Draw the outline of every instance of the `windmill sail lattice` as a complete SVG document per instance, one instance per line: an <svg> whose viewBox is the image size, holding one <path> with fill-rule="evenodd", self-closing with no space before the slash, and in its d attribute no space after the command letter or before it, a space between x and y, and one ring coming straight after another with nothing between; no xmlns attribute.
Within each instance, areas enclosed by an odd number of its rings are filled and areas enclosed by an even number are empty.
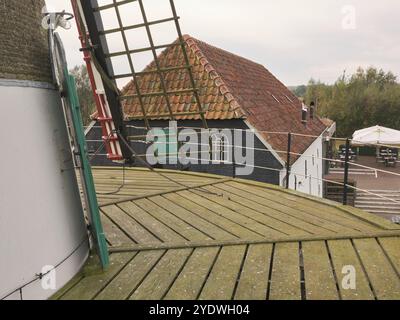
<svg viewBox="0 0 400 320"><path fill-rule="evenodd" d="M130 159L131 155L124 144L119 144L118 136L127 137L122 108L123 100L138 99L143 120L147 128L150 128L150 121L143 100L148 97L159 97L164 100L167 111L166 115L172 120L187 114L173 109L171 101L171 96L191 94L197 110L191 111L191 115L199 115L204 127L208 128L206 119L199 96L179 22L179 18L173 0L161 0L168 1L171 9L170 15L162 19L150 21L147 14L144 0L127 0L121 1L111 0L102 5L95 1L72 0L81 36L82 47L91 77L91 81L96 97L96 102L99 120L103 130L103 135L109 159L114 160ZM161 25L173 22L179 39L172 44L160 44L156 43L150 26ZM158 58L157 50L168 48L172 46L179 47L182 51L184 58L184 64L166 68L161 65ZM166 74L175 70L187 70L190 86L183 90L169 90L166 81ZM150 46L141 48L134 48L129 45L127 32L136 29L144 29ZM136 72L133 54L150 52L154 61L154 68L143 72ZM136 24L127 24L121 16L127 5L136 2L143 22ZM160 88L144 92L141 88L140 78L145 74L156 74L160 80ZM127 57L129 69L120 74L114 74L113 57ZM134 94L124 94L117 88L116 81L120 79L130 79L134 85L135 90ZM118 51L110 52L107 36L119 34L122 41L123 49ZM115 14L115 28L105 29L101 13L112 10Z"/></svg>

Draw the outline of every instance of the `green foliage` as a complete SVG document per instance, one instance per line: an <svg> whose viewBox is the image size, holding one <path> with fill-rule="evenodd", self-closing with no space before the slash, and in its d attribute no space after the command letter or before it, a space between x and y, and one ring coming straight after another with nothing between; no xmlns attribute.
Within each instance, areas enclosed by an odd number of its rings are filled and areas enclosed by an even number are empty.
<svg viewBox="0 0 400 320"><path fill-rule="evenodd" d="M90 83L90 81L87 69L85 65L75 66L70 72L75 78L78 95L79 100L81 108L82 118L85 126L89 124L91 120L90 117L95 111L95 103Z"/></svg>
<svg viewBox="0 0 400 320"><path fill-rule="evenodd" d="M395 129L400 129L400 85L397 81L396 77L393 73L380 70L371 67L366 70L359 68L356 73L350 76L343 75L338 79L334 85L327 85L318 81L311 79L308 85L304 96L307 103L313 101L317 101L319 115L323 117L327 117L337 122L337 132L339 136L348 137L352 135L355 130L376 125L386 126Z"/></svg>
<svg viewBox="0 0 400 320"><path fill-rule="evenodd" d="M303 85L299 85L301 86L294 87L291 89L294 94L298 97L304 97L307 91L307 86Z"/></svg>

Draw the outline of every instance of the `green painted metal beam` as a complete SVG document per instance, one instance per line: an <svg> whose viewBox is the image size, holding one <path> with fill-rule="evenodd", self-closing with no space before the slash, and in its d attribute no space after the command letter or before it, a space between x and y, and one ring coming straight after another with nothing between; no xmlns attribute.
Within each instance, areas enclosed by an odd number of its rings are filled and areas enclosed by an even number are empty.
<svg viewBox="0 0 400 320"><path fill-rule="evenodd" d="M66 82L67 86L67 96L71 109L72 119L78 145L81 162L82 171L84 176L83 178L84 188L87 193L87 207L90 217L92 225L92 229L91 231L95 239L98 253L103 269L107 269L109 265L109 256L107 244L101 220L93 176L90 163L88 159L87 145L86 143L79 101L76 87L75 78L69 74L67 69L63 70L67 76Z"/></svg>

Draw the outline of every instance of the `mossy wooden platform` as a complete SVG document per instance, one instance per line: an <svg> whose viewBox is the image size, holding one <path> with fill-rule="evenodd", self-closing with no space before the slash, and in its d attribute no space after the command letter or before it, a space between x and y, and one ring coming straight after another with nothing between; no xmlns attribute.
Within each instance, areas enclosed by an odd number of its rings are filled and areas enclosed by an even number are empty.
<svg viewBox="0 0 400 320"><path fill-rule="evenodd" d="M266 184L237 179L228 179L218 176L170 171L159 171L162 175L142 169L126 169L126 185L115 194L121 184L122 170L113 168L95 168L94 173L103 222L111 255L111 267L105 272L95 273L84 270L53 298L62 299L216 299L220 300L239 299L400 299L400 226L352 207L345 207L329 201L321 200ZM352 266L356 273L356 288L347 290L342 285L346 266Z"/></svg>

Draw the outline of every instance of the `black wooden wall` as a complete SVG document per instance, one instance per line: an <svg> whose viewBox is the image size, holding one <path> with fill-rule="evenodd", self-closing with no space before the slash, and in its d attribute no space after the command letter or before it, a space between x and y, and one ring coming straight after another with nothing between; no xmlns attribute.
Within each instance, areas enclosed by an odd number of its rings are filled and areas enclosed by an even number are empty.
<svg viewBox="0 0 400 320"><path fill-rule="evenodd" d="M167 169L174 169L222 175L232 177L234 172L232 164L216 164L210 163L206 165L202 164L185 166L179 165L168 165L156 166ZM263 150L265 151L254 150L254 166L259 167L264 167L278 169L282 169L282 165L267 149L259 139L255 136L254 141L254 148ZM279 172L257 168L254 168L253 174L246 176L236 176L240 178L269 183L279 185ZM238 129L249 130L243 120L215 120L207 122L210 128L221 129ZM96 124L94 128L89 131L87 135L89 153L94 153L101 146L101 142L93 142L96 140L101 140L101 129L97 127L100 125ZM91 162L93 166L121 166L110 161L104 156L105 150L103 149L98 156L94 157ZM186 120L184 121L178 121L178 127L187 127L202 128L201 121ZM148 146L142 143L131 142L131 145L137 154L146 154ZM128 136L138 136L147 134L147 130L128 127ZM150 121L151 128L168 128L169 122L167 121ZM144 127L143 121L130 121L126 125L136 127ZM245 138L245 132L241 133ZM142 167L139 163L135 165Z"/></svg>

